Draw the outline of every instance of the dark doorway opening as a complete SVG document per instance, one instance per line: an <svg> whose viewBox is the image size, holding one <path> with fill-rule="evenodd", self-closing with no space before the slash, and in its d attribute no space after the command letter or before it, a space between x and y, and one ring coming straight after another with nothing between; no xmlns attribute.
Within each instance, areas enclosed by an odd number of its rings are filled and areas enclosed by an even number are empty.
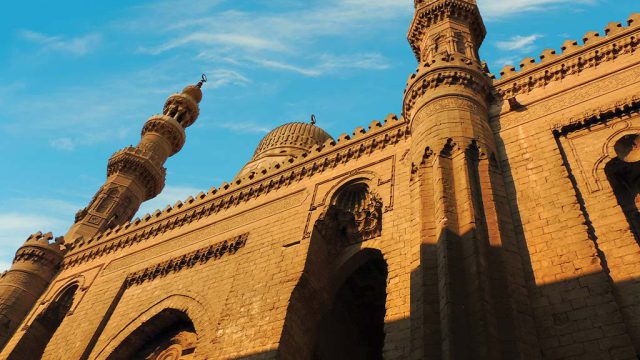
<svg viewBox="0 0 640 360"><path fill-rule="evenodd" d="M316 331L317 337L313 354L313 360L339 360L343 359L356 360L375 360L382 359L382 353L385 335L384 326L386 295L386 284L388 272L386 262L380 258L374 258L366 262L351 273L337 291L330 305L323 314Z"/></svg>

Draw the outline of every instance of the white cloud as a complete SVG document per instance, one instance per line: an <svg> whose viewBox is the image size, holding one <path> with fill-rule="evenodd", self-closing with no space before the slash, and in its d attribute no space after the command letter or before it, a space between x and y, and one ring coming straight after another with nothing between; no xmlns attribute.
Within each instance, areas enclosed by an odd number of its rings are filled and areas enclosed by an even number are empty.
<svg viewBox="0 0 640 360"><path fill-rule="evenodd" d="M50 140L50 145L54 148L59 150L68 151L72 151L75 149L75 145L73 141L69 138L65 137L63 138L59 138Z"/></svg>
<svg viewBox="0 0 640 360"><path fill-rule="evenodd" d="M223 69L218 69L208 72L207 73L208 80L205 84L205 88L210 88L215 89L223 87L227 85L245 85L251 82L248 78L238 72L233 70Z"/></svg>
<svg viewBox="0 0 640 360"><path fill-rule="evenodd" d="M41 46L41 51L53 51L67 53L78 56L85 55L94 50L98 46L102 39L101 34L89 34L77 37L67 38L60 36L52 36L29 30L24 30L21 34L22 38Z"/></svg>
<svg viewBox="0 0 640 360"><path fill-rule="evenodd" d="M509 15L534 11L542 11L547 9L551 6L558 5L584 5L595 4L598 0L477 0L480 9L484 17L488 20L499 18L502 18Z"/></svg>
<svg viewBox="0 0 640 360"><path fill-rule="evenodd" d="M525 36L517 35L512 37L508 40L504 41L499 41L496 43L496 47L501 50L508 51L529 52L533 50L535 42L543 36L536 34L531 35Z"/></svg>
<svg viewBox="0 0 640 360"><path fill-rule="evenodd" d="M248 133L251 134L265 134L269 132L273 127L262 124L258 124L251 122L219 122L215 124L218 127L229 130L235 133L244 134Z"/></svg>
<svg viewBox="0 0 640 360"><path fill-rule="evenodd" d="M124 28L146 34L152 29L155 35L164 28L167 38L154 45L143 46L140 50L151 55L172 54L179 52L195 53L198 59L211 63L223 63L246 67L258 66L267 69L290 72L313 77L339 73L349 69L383 70L391 67L381 54L338 55L325 53L317 54L317 43L328 37L350 38L356 41L362 36L372 37L375 32L382 33L388 24L393 24L400 18L410 19L414 11L410 1L386 0L331 0L321 2L314 2L307 6L293 6L289 11L278 13L266 11L259 13L235 10L217 11L206 11L176 18L169 7L154 7L153 17L144 12L135 15L132 20L121 24ZM206 7L210 10L218 3L214 1Z"/></svg>

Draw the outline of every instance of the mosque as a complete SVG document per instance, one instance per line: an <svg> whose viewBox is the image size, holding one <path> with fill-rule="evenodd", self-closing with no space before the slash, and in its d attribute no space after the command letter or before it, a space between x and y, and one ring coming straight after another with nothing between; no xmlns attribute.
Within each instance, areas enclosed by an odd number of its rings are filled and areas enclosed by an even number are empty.
<svg viewBox="0 0 640 360"><path fill-rule="evenodd" d="M626 23L611 23L600 32L587 32L583 38L501 70L495 77L477 54L487 32L475 0L415 0L415 14L407 36L419 65L408 78L400 116L392 115L334 138L313 122L287 123L273 130L258 144L254 155L230 182L133 220L141 203L158 195L165 185L165 161L185 146L188 129L198 118L202 82L169 97L162 112L143 124L140 142L117 152L108 160L106 180L66 234L34 233L17 252L11 268L0 276L0 358L15 360L46 359L283 359L287 360L400 359L639 359L640 348L640 14L633 14Z"/></svg>

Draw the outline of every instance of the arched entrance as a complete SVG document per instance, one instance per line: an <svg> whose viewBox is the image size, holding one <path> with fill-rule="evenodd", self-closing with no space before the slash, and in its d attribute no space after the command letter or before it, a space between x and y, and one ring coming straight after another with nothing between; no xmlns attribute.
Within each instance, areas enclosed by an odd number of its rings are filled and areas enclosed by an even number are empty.
<svg viewBox="0 0 640 360"><path fill-rule="evenodd" d="M154 360L187 360L192 359L196 347L197 335L193 324L189 318L184 312L173 309L165 309L144 323L129 335L112 353L107 360L123 360L127 359Z"/></svg>
<svg viewBox="0 0 640 360"><path fill-rule="evenodd" d="M41 359L47 346L51 339L71 308L79 284L74 283L62 291L54 299L44 311L38 315L29 327L27 331L18 343L8 358L10 360L34 360Z"/></svg>
<svg viewBox="0 0 640 360"><path fill-rule="evenodd" d="M382 359L382 351L384 344L384 325L386 296L387 264L381 257L376 257L367 261L356 269L339 288L333 300L319 321L313 355L313 360L338 360L342 359L359 360L373 360Z"/></svg>

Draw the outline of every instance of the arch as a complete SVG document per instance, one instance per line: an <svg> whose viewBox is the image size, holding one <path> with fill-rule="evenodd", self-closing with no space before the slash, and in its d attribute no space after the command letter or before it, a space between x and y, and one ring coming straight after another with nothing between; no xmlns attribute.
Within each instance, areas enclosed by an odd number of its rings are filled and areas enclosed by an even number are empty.
<svg viewBox="0 0 640 360"><path fill-rule="evenodd" d="M321 321L335 307L336 301L342 304L345 297L341 295L344 284L349 283L351 277L364 265L373 260L383 264L385 271L384 279L379 282L385 290L381 292L384 299L377 304L382 304L382 316L376 316L379 333L377 350L381 359L382 344L384 337L384 317L386 297L387 264L380 250L365 246L365 242L339 247L334 246L341 239L331 239L330 236L340 236L339 232L333 231L322 231L323 226L314 226L304 270L291 295L278 350L278 359L312 359L316 351L319 332L327 332L326 328L336 325L335 321ZM322 359L337 354L328 354L321 351L315 354L315 358ZM379 358L378 357L363 356L354 358ZM331 339L321 338L321 344L326 339L331 344ZM356 356L351 352L348 356ZM335 320L336 316L328 317ZM327 349L324 345L320 349Z"/></svg>
<svg viewBox="0 0 640 360"><path fill-rule="evenodd" d="M54 297L47 307L39 314L36 317L9 356L8 360L34 360L42 358L48 344L63 321L70 311L74 301L79 285L77 281L73 281L61 289Z"/></svg>
<svg viewBox="0 0 640 360"><path fill-rule="evenodd" d="M157 321L164 322L168 314L170 318L175 315L177 319L183 319L188 318L192 324L194 333L197 334L197 341L195 345L196 352L207 347L207 339L210 339L210 333L215 331L211 322L210 317L204 304L195 294L173 294L153 304L146 310L132 319L120 330L106 341L104 346L96 353L95 359L111 359L111 356L122 343L126 344L128 338L135 337L137 330L145 328L145 325L153 325ZM184 317L180 318L175 312L183 313Z"/></svg>
<svg viewBox="0 0 640 360"><path fill-rule="evenodd" d="M317 324L312 356L313 360L335 360L344 359L381 360L385 337L386 289L388 274L388 267L386 262L379 251L361 251L355 255L338 270L332 282L334 289L330 291L329 300L322 310Z"/></svg>
<svg viewBox="0 0 640 360"><path fill-rule="evenodd" d="M124 339L106 359L111 360L146 359L164 359L169 360L173 359L177 360L186 355L193 354L196 348L197 336L192 320L182 311L168 308L161 311L145 322Z"/></svg>

